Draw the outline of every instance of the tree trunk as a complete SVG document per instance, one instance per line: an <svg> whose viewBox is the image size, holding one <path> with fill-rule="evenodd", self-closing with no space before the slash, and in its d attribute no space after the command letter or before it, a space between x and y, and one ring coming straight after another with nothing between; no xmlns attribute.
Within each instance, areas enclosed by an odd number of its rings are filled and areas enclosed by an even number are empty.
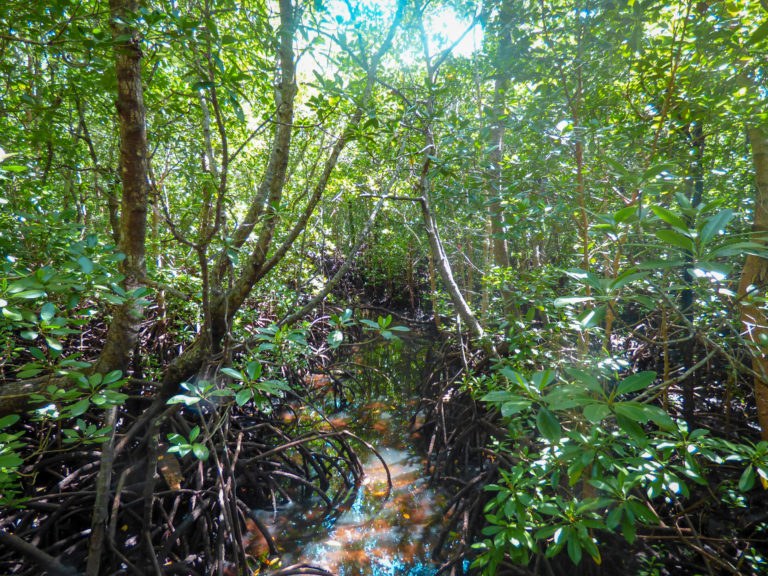
<svg viewBox="0 0 768 576"><path fill-rule="evenodd" d="M510 265L507 243L504 234L504 213L502 201L503 182L501 166L504 154L506 94L510 84L511 74L510 59L513 45L510 30L512 20L510 0L504 0L496 22L496 36L497 40L494 70L495 75L493 101L490 113L491 129L491 147L488 160L490 165L487 176L487 192L490 227L490 240L493 263L497 268L507 269ZM513 292L504 284L501 289L503 310L506 316L515 318L519 315Z"/></svg>
<svg viewBox="0 0 768 576"><path fill-rule="evenodd" d="M378 66L385 53L390 49L395 34L402 20L405 4L401 2L385 39L377 52L370 61L365 89L359 106L347 123L325 162L321 173L303 212L280 246L267 258L272 242L277 220L274 207L279 204L285 182L289 156L293 111L293 101L297 92L293 44L293 38L297 25L290 0L281 0L281 33L280 56L282 77L277 99L279 105L285 108L278 115L279 123L265 179L269 179L271 189L268 197L264 223L255 247L249 255L231 289L217 301L213 310L212 344L215 348L225 335L232 319L254 287L284 256L304 229L325 191L342 151L359 125L370 100L376 81Z"/></svg>
<svg viewBox="0 0 768 576"><path fill-rule="evenodd" d="M422 216L428 239L432 260L460 317L468 327L472 336L481 341L485 339L485 334L483 329L461 293L460 289L454 278L451 266L443 247L436 224L433 210L429 198L429 179L428 175L431 158L435 153L434 142L431 129L428 125L425 131L426 139L425 155L420 177L417 184L418 200L421 206Z"/></svg>
<svg viewBox="0 0 768 576"><path fill-rule="evenodd" d="M293 126L294 102L297 91L295 72L294 37L297 25L292 0L280 0L280 25L279 37L280 82L275 91L275 101L277 109L275 133L264 178L257 194L243 222L233 233L234 248L240 248L252 233L258 219L264 215L264 222L254 249L246 260L240 274L229 293L217 295L212 305L211 343L216 349L227 332L230 321L249 294L256 281L256 276L265 261L277 223L276 206L280 203L285 182L290 155ZM223 282L223 276L229 265L226 255L222 253L213 276L214 283L220 286Z"/></svg>
<svg viewBox="0 0 768 576"><path fill-rule="evenodd" d="M102 372L118 369L124 372L128 369L130 351L135 347L143 311L143 307L137 303L137 298L130 297L131 292L142 286L141 279L146 276L145 244L147 215L148 181L147 146L145 116L141 75L141 62L142 54L138 35L124 23L124 18L130 13L138 10L138 2L134 0L110 0L110 8L113 38L128 37L128 39L115 45L114 50L118 92L116 105L118 114L120 133L120 160L122 191L120 229L120 250L126 257L120 266L125 278L123 287L129 296L119 309L110 325L105 345L94 367L95 371Z"/></svg>
<svg viewBox="0 0 768 576"><path fill-rule="evenodd" d="M110 12L118 87L117 106L120 130L120 156L122 191L120 227L120 248L125 257L120 269L125 276L123 287L128 296L110 324L105 345L94 367L95 371L103 373L117 369L127 373L130 352L136 345L144 308L131 293L142 286L142 280L146 275L145 242L147 217L148 179L147 144L141 73L142 54L138 34L123 22L129 14L138 10L138 2L134 0L110 0ZM110 428L109 441L103 445L103 455L97 481L97 493L93 513L86 575L99 576L104 544L110 497L117 407L110 407L105 424ZM120 37L129 38L123 42L116 42Z"/></svg>
<svg viewBox="0 0 768 576"><path fill-rule="evenodd" d="M768 319L761 304L752 300L751 296L763 291L768 283L768 259L751 254L747 256L738 287L738 295L741 306L741 321L746 338L752 343L752 362L755 373L754 382L754 389L759 422L763 441L768 439L768 356L760 339L761 334L768 336ZM765 127L748 129L748 135L751 143L756 182L756 191L753 226L754 241L766 244L766 234L768 234L768 138Z"/></svg>

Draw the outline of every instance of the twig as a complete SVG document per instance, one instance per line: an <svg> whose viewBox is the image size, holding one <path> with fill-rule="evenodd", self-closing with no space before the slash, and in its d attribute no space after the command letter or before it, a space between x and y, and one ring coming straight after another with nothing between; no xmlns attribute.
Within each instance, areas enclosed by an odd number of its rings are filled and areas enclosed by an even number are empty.
<svg viewBox="0 0 768 576"><path fill-rule="evenodd" d="M42 568L46 572L51 576L80 576L80 572L70 567L63 565L53 557L18 537L5 531L0 531L0 543L19 552Z"/></svg>

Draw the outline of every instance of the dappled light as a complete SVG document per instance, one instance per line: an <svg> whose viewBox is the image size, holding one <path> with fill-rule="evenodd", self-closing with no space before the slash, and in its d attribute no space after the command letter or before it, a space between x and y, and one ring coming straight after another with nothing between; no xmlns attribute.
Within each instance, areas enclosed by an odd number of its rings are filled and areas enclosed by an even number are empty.
<svg viewBox="0 0 768 576"><path fill-rule="evenodd" d="M80 0L6 1L0 11L0 574L76 576L761 576L768 573L768 15L768 0Z"/></svg>

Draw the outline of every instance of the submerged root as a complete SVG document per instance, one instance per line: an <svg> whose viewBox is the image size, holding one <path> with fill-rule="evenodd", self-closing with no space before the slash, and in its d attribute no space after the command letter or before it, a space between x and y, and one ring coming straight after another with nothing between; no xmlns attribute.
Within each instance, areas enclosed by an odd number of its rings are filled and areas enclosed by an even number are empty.
<svg viewBox="0 0 768 576"><path fill-rule="evenodd" d="M251 405L198 414L186 408L172 407L137 431L125 413L118 418L117 441L129 432L133 440L116 455L109 492L105 542L101 550L100 574L241 574L276 561L279 552L267 527L254 512L255 508L277 508L288 501L309 507L321 507L327 516L346 501L352 489L360 484L363 473L361 461L349 442L351 435L345 431L285 432L280 421ZM55 446L67 446L55 426L27 423L27 430L47 439L47 449L40 452L23 471L30 479L18 509L6 509L0 520L0 536L9 541L0 551L0 574L35 575L45 571L64 574L77 573L85 567L88 558L92 515L97 496L96 480L103 454L97 449L57 451ZM275 574L328 574L323 570L302 564L276 570ZM88 423L100 424L85 414Z"/></svg>

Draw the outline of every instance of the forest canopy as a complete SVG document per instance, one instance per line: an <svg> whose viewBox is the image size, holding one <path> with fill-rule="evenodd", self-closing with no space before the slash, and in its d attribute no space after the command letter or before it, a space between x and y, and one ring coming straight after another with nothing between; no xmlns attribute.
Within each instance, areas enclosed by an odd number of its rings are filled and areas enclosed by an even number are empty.
<svg viewBox="0 0 768 576"><path fill-rule="evenodd" d="M376 449L347 429L324 428L318 389L333 389L329 413L362 397L364 386L337 367L365 342L396 349L411 331L436 345L419 363L426 376L410 417L429 464L423 474L449 494L433 566L442 573L529 574L760 574L768 570L768 284L768 0L311 0L55 0L44 2L7 1L0 8L0 539L0 573L61 574L328 574L315 566L278 567L279 549L255 511L303 497L330 519L366 474L357 452ZM286 421L286 412L316 416Z"/></svg>

